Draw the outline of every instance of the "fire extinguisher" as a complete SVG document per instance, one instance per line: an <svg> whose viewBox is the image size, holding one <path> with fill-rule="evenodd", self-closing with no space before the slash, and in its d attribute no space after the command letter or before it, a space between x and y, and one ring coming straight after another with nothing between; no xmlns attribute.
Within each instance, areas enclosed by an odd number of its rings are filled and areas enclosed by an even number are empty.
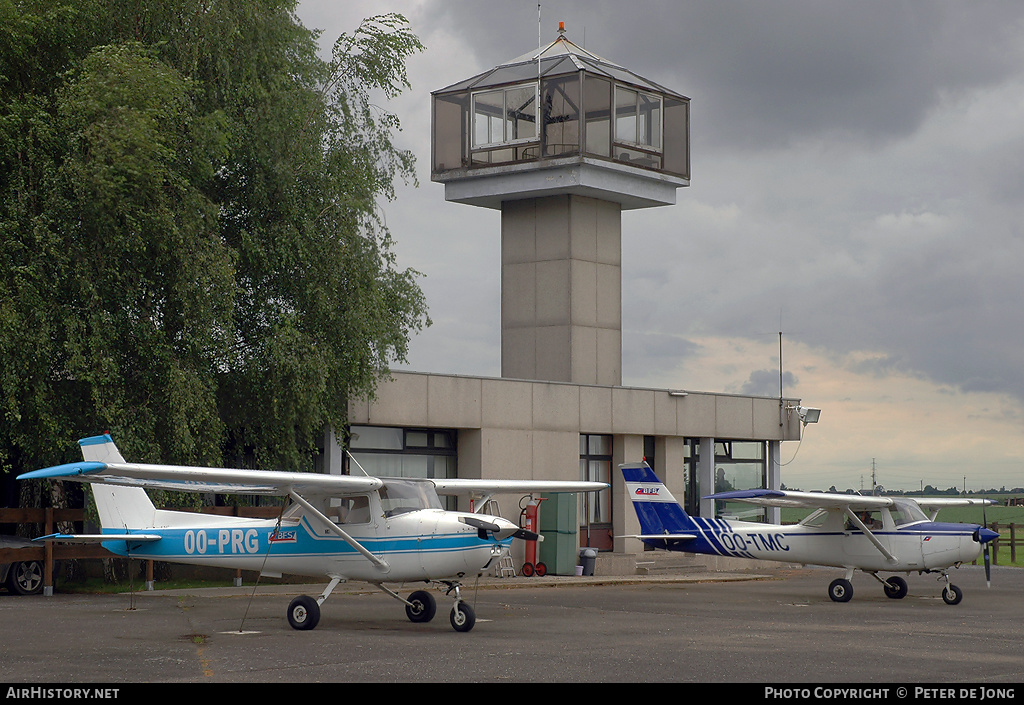
<svg viewBox="0 0 1024 705"><path fill-rule="evenodd" d="M520 524L522 528L535 534L539 534L539 522L540 502L548 498L535 498L531 496L524 496L523 500L529 498L524 508L521 501L522 512L521 510ZM546 575L547 569L545 563L537 561L537 540L526 539L525 548L525 560L520 573L527 578L536 575L542 577Z"/></svg>

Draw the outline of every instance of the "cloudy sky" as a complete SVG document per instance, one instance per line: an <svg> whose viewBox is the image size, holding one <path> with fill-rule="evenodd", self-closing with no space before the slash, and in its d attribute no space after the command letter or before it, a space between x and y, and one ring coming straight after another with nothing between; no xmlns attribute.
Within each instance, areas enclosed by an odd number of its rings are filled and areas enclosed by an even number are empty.
<svg viewBox="0 0 1024 705"><path fill-rule="evenodd" d="M1024 41L1024 4L1020 0L960 2L773 0L546 0L541 3L541 37L550 42L563 20L570 40L691 98L692 181L673 206L623 213L623 381L624 385L779 396L779 332L783 332L784 393L823 410L819 424L807 427L803 441L783 444L783 482L802 489L869 488L873 464L884 488L1024 486ZM429 179L429 93L532 50L538 45L538 5L534 0L302 0L297 13L306 26L323 30L326 48L365 17L391 11L403 13L427 49L408 64L411 89L388 107L402 120L401 143L418 157L419 187L406 187L384 208L401 264L421 271L434 325L412 341L408 370L500 376L499 216L495 211L444 202L443 187Z"/></svg>

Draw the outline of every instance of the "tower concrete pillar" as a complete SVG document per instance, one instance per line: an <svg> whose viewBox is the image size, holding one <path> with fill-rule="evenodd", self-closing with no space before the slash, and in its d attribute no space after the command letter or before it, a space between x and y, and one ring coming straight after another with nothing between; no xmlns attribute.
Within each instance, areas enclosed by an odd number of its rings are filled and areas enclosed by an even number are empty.
<svg viewBox="0 0 1024 705"><path fill-rule="evenodd" d="M502 203L501 233L502 285L501 316L503 378L535 379L615 386L621 385L621 206L616 202L576 195L561 195L508 201Z"/></svg>

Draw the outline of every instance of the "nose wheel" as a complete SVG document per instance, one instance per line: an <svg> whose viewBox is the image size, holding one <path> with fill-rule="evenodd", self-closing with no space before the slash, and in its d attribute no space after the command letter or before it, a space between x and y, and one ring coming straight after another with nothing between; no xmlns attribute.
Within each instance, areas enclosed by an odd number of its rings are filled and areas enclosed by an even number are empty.
<svg viewBox="0 0 1024 705"><path fill-rule="evenodd" d="M942 578L945 582L945 586L942 592L942 600L948 605L955 605L959 604L963 597L963 593L961 589L949 581L948 575L946 572L942 572Z"/></svg>
<svg viewBox="0 0 1024 705"><path fill-rule="evenodd" d="M450 622L454 630L460 632L468 632L474 627L476 619L475 613L473 609L469 604L462 601L457 601L453 607L450 614Z"/></svg>

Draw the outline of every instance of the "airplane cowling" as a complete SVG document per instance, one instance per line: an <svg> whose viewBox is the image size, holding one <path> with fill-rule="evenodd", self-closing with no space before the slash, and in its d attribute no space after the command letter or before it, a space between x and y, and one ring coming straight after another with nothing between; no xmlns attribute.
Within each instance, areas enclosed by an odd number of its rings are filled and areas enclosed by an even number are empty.
<svg viewBox="0 0 1024 705"><path fill-rule="evenodd" d="M922 549L925 568L941 568L958 563L968 563L973 561L981 555L982 545L972 534L960 533L953 535L937 533L931 534L925 534L922 538Z"/></svg>

